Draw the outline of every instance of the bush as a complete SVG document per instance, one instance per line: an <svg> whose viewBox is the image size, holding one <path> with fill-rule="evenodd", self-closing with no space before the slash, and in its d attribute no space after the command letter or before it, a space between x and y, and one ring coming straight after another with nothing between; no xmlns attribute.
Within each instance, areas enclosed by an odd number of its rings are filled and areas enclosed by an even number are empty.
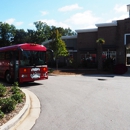
<svg viewBox="0 0 130 130"><path fill-rule="evenodd" d="M19 92L16 93L11 96L11 99L14 99L16 102L21 103L24 96L25 95Z"/></svg>
<svg viewBox="0 0 130 130"><path fill-rule="evenodd" d="M114 69L115 74L122 74L126 73L128 69L126 65L124 64L117 64Z"/></svg>
<svg viewBox="0 0 130 130"><path fill-rule="evenodd" d="M15 107L17 103L15 100L9 97L10 98L7 98L1 99L0 104L1 102L1 111L5 113L8 113L15 109Z"/></svg>
<svg viewBox="0 0 130 130"><path fill-rule="evenodd" d="M0 84L0 96L4 96L6 93L6 89L4 85L2 84Z"/></svg>
<svg viewBox="0 0 130 130"><path fill-rule="evenodd" d="M0 110L0 118L1 120L4 116L4 113Z"/></svg>
<svg viewBox="0 0 130 130"><path fill-rule="evenodd" d="M20 88L18 87L12 87L11 92L12 90L13 95L14 94L21 92Z"/></svg>
<svg viewBox="0 0 130 130"><path fill-rule="evenodd" d="M19 87L19 86L18 82L14 82L13 87Z"/></svg>
<svg viewBox="0 0 130 130"><path fill-rule="evenodd" d="M13 85L13 86L11 90L13 94L15 94L21 92L20 88L18 87L18 83L16 81Z"/></svg>
<svg viewBox="0 0 130 130"><path fill-rule="evenodd" d="M50 68L48 71L48 73L52 73L54 70Z"/></svg>
<svg viewBox="0 0 130 130"><path fill-rule="evenodd" d="M20 89L18 86L18 84L16 81L13 85L13 87L8 89L4 86L2 85L4 84L0 84L0 119L1 119L3 118L5 113L8 113L14 110L17 103L18 103L22 102L25 95ZM6 95L4 98L3 96L6 94Z"/></svg>

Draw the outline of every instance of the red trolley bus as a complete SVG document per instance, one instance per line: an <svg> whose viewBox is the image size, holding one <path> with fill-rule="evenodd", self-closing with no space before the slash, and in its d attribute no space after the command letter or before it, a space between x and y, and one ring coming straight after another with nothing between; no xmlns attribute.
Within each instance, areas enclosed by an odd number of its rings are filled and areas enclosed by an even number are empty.
<svg viewBox="0 0 130 130"><path fill-rule="evenodd" d="M0 48L0 77L3 78L8 82L14 82L18 81L20 83L27 82L31 82L37 80L48 79L48 69L46 61L46 56L47 48L42 45L31 43L22 43L24 44L19 44Z"/></svg>

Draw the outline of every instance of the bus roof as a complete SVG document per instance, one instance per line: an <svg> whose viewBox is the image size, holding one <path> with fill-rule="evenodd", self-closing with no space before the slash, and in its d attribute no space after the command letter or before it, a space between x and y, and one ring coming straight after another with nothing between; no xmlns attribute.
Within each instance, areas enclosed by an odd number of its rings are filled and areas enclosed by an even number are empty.
<svg viewBox="0 0 130 130"><path fill-rule="evenodd" d="M39 51L46 51L46 47L42 45L33 43L21 43L23 44L18 44L10 46L2 47L1 46L0 51L4 51L13 50L21 49L26 50Z"/></svg>

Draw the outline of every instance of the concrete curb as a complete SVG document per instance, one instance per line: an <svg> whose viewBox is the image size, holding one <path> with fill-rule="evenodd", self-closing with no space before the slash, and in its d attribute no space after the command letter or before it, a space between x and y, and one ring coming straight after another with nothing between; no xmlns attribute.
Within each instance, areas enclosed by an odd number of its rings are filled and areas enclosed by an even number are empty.
<svg viewBox="0 0 130 130"><path fill-rule="evenodd" d="M30 97L30 102L31 104L29 113L24 120L20 121L19 122L15 127L15 129L10 129L13 130L30 130L34 125L36 121L40 114L40 104L39 100L34 93L30 92L32 91L25 90L29 92L28 93Z"/></svg>
<svg viewBox="0 0 130 130"><path fill-rule="evenodd" d="M40 103L38 99L31 91L24 89L21 90L25 93L26 97L26 101L24 106L20 112L18 113L20 114L18 114L9 121L0 127L0 130L21 130L25 129L26 130L30 130L33 126L34 125L36 120L39 116L40 112ZM36 107L37 109L35 110L34 108Z"/></svg>

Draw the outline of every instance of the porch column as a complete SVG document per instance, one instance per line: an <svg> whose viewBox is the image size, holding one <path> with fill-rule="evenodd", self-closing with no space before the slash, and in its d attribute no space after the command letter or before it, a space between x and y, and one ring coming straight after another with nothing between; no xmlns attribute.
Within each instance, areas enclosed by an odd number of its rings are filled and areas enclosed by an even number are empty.
<svg viewBox="0 0 130 130"><path fill-rule="evenodd" d="M102 70L102 65L103 67L102 60L102 44L98 43L97 46L97 56L98 66L98 70Z"/></svg>

